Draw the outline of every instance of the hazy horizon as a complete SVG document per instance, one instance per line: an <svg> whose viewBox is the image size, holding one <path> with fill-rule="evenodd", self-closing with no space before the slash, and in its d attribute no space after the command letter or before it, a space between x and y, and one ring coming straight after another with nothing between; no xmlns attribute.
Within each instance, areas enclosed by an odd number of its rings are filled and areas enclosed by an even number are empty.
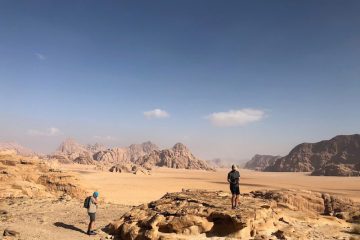
<svg viewBox="0 0 360 240"><path fill-rule="evenodd" d="M358 105L360 101L360 1L354 1L213 1L140 1L136 2L94 1L57 2L41 1L3 1L0 6L0 80L1 90L0 141L15 141L38 152L51 153L65 138L72 137L82 144L98 142L110 147L125 146L150 140L162 148L168 148L179 142L185 143L198 158L213 159L247 160L256 154L285 155L297 144L325 140L340 134L354 134L360 132Z"/></svg>

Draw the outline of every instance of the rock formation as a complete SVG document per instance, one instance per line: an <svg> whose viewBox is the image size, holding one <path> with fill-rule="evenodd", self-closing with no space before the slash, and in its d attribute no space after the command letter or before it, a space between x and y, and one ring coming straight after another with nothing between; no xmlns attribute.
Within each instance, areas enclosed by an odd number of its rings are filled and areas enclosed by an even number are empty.
<svg viewBox="0 0 360 240"><path fill-rule="evenodd" d="M13 142L0 142L0 151L10 150L14 150L17 154L24 156L36 156L37 154L35 152L28 148L24 147L17 143Z"/></svg>
<svg viewBox="0 0 360 240"><path fill-rule="evenodd" d="M316 143L304 143L295 147L287 156L277 159L273 165L266 168L265 171L278 171L301 172L313 172L314 175L350 176L359 176L360 174L359 168L360 164L360 137L359 133L354 135L340 135L328 140L323 141Z"/></svg>
<svg viewBox="0 0 360 240"><path fill-rule="evenodd" d="M94 155L94 159L99 162L101 162L107 164L113 164L126 163L135 162L138 158L150 153L155 150L158 150L158 147L154 144L152 142L148 141L141 144L133 144L126 148L114 148L99 152Z"/></svg>
<svg viewBox="0 0 360 240"><path fill-rule="evenodd" d="M152 151L151 153L142 157L138 158L135 162L136 163L146 168L146 169L150 169L155 166L161 167L176 168L191 169L195 169L212 170L212 168L208 166L206 162L202 160L198 159L190 152L186 146L180 143L177 143L170 149Z"/></svg>
<svg viewBox="0 0 360 240"><path fill-rule="evenodd" d="M262 171L268 167L273 165L275 161L281 157L281 156L263 155L256 154L253 158L244 165L244 168L258 171Z"/></svg>
<svg viewBox="0 0 360 240"><path fill-rule="evenodd" d="M113 166L109 169L110 172L119 173L130 173L137 174L149 175L151 174L150 171L136 164L132 163L120 163Z"/></svg>
<svg viewBox="0 0 360 240"><path fill-rule="evenodd" d="M73 139L69 138L62 142L58 148L53 154L48 157L51 159L56 159L61 163L69 163L76 162L82 164L93 164L92 159L93 161L93 155L97 152L101 151L105 149L105 147L97 143L93 145L87 144L89 145L82 145L77 142Z"/></svg>
<svg viewBox="0 0 360 240"><path fill-rule="evenodd" d="M73 160L74 163L89 165L91 165L95 164L94 159L93 161L93 156L88 153L84 153Z"/></svg>
<svg viewBox="0 0 360 240"><path fill-rule="evenodd" d="M17 155L16 152L7 151L0 153L0 198L9 198L32 197L37 198L55 196L66 194L74 197L81 198L84 196L85 192L79 184L78 180L71 174L50 168L46 161L43 161L36 157L26 157Z"/></svg>
<svg viewBox="0 0 360 240"><path fill-rule="evenodd" d="M352 225L335 217L320 217L326 210L324 197L319 193L306 192L299 195L297 191L277 192L266 191L253 193L241 196L239 209L232 210L229 203L230 194L223 192L215 192L200 190L195 191L185 190L183 192L173 193L168 193L159 200L135 207L119 219L109 224L109 229L120 239L126 240L143 239L205 239L211 237L217 238L252 239L348 239L350 234L344 231ZM351 202L344 201L339 204L333 201L329 204L336 208L341 207L340 211L356 212L359 206Z"/></svg>

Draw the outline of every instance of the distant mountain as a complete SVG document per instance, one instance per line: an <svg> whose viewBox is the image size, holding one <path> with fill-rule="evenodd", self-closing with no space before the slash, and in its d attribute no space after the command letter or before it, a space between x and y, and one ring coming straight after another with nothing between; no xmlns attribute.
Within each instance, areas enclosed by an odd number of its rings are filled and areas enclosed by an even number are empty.
<svg viewBox="0 0 360 240"><path fill-rule="evenodd" d="M223 161L223 160L219 158L216 158L211 160L206 160L206 162L210 167L217 168L226 168L232 165Z"/></svg>
<svg viewBox="0 0 360 240"><path fill-rule="evenodd" d="M171 149L160 150L162 151L156 150L151 152L151 153L137 159L135 163L140 165L146 168L146 169L150 169L155 166L173 168L191 169L195 169L212 170L212 169L206 162L195 157L189 150L186 146L180 143L176 143Z"/></svg>
<svg viewBox="0 0 360 240"><path fill-rule="evenodd" d="M94 154L94 160L104 163L108 164L112 164L127 163L134 162L139 158L154 151L159 149L158 146L149 141L141 144L133 144L128 147L124 148L114 148L102 151L100 151Z"/></svg>
<svg viewBox="0 0 360 240"><path fill-rule="evenodd" d="M360 176L360 134L355 134L353 135L340 135L328 140L315 143L304 143L297 146L286 156L276 160L273 165L266 168L265 171L311 172L314 175L348 176Z"/></svg>
<svg viewBox="0 0 360 240"><path fill-rule="evenodd" d="M12 150L16 152L16 154L24 156L34 156L38 154L34 152L34 151L29 148L27 148L15 142L0 142L0 151L8 150Z"/></svg>
<svg viewBox="0 0 360 240"><path fill-rule="evenodd" d="M60 145L54 153L49 156L49 158L56 159L60 162L63 163L70 163L74 162L82 164L92 164L93 156L96 152L100 151L105 149L105 147L97 143L93 145L89 144L87 145L83 145L79 143L75 140L70 138L68 138L60 144Z"/></svg>
<svg viewBox="0 0 360 240"><path fill-rule="evenodd" d="M273 165L277 159L281 158L281 156L263 155L256 154L253 158L244 165L244 168L249 169L260 171L262 171L268 167Z"/></svg>

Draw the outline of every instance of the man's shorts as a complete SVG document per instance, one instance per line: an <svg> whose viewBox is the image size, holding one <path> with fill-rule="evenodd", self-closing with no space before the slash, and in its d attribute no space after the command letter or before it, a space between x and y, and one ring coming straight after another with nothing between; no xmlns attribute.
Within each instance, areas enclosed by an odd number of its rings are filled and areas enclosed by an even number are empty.
<svg viewBox="0 0 360 240"><path fill-rule="evenodd" d="M89 217L90 217L90 221L95 221L96 217L96 213L88 213Z"/></svg>
<svg viewBox="0 0 360 240"><path fill-rule="evenodd" d="M230 184L230 190L233 196L234 195L239 195L240 193L239 185L234 184Z"/></svg>

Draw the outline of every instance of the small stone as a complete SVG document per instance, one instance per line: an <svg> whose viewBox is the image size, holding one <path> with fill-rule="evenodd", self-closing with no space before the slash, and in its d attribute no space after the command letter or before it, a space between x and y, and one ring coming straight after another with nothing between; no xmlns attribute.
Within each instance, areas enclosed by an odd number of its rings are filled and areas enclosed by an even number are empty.
<svg viewBox="0 0 360 240"><path fill-rule="evenodd" d="M7 228L7 229L4 230L3 236L15 236L15 237L20 235L20 233L18 232Z"/></svg>

